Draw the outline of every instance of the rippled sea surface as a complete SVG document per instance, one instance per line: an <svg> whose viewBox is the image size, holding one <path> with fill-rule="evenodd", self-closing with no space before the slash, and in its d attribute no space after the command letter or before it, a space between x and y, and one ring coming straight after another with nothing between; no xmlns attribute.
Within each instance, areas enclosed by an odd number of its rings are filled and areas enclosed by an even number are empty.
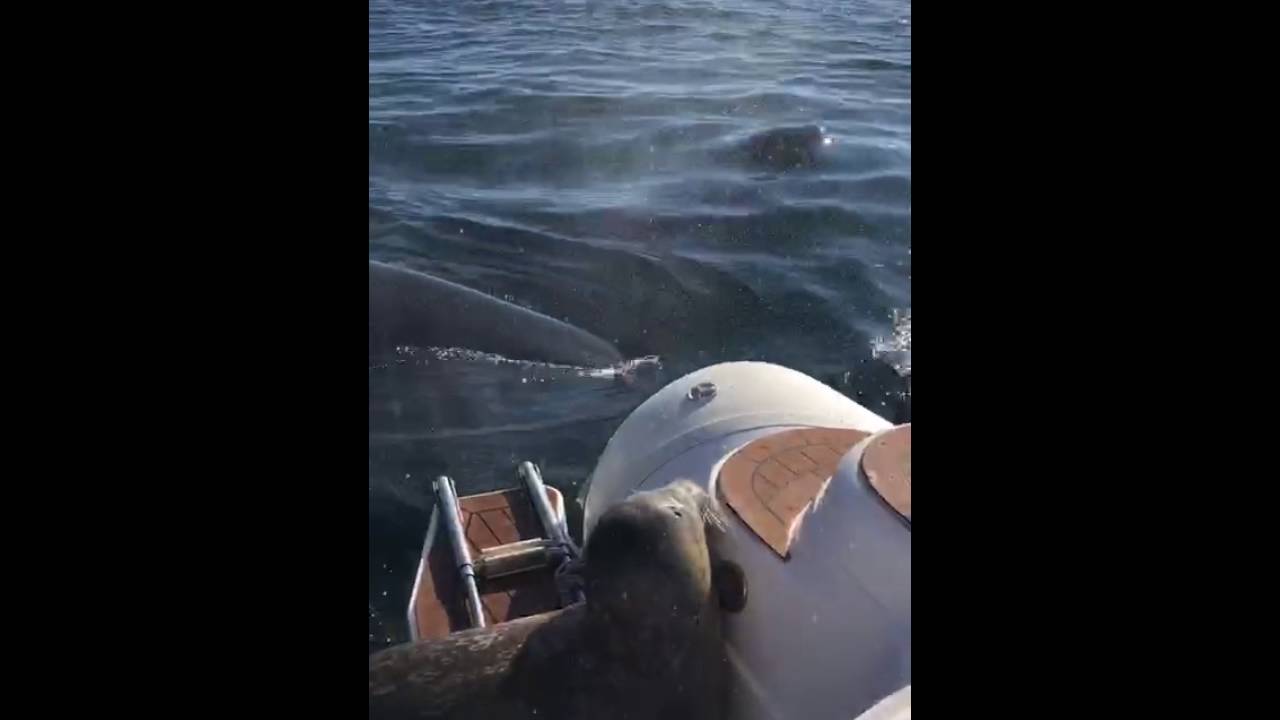
<svg viewBox="0 0 1280 720"><path fill-rule="evenodd" d="M563 320L613 342L627 358L659 357L627 377L416 347L370 359L370 651L407 638L405 607L431 506L430 478L451 474L463 494L512 485L519 460L536 460L550 483L573 493L624 416L658 388L692 369L724 360L753 359L779 363L813 375L895 422L910 420L908 383L872 347L894 334L894 312L910 310L911 33L909 0L558 0L446 1L370 0L369 256L428 272ZM752 134L805 124L821 125L835 141L804 166L779 170L756 161L741 149Z"/></svg>

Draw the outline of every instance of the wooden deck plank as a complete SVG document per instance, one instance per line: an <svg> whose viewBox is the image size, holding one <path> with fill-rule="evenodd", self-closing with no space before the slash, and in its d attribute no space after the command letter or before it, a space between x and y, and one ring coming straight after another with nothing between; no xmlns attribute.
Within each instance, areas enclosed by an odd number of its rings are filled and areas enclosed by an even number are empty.
<svg viewBox="0 0 1280 720"><path fill-rule="evenodd" d="M805 511L825 488L839 463L847 451L870 434L863 431L831 428L808 428L780 432L752 442L737 451L721 468L718 487L726 502L757 536L783 558L788 557L791 545L802 523Z"/></svg>
<svg viewBox="0 0 1280 720"><path fill-rule="evenodd" d="M540 522L524 488L459 498L459 508L473 558L482 550L511 543L545 536ZM424 573L419 579L414 610L418 639L441 637L469 626L451 550L441 525L437 531ZM542 570L490 580L477 580L487 624L495 624L559 608L559 595L555 585L553 570ZM553 488L547 488L555 511L563 514L563 497Z"/></svg>
<svg viewBox="0 0 1280 720"><path fill-rule="evenodd" d="M862 458L862 468L872 486L886 503L910 522L911 518L911 425L907 424L881 433L873 438Z"/></svg>

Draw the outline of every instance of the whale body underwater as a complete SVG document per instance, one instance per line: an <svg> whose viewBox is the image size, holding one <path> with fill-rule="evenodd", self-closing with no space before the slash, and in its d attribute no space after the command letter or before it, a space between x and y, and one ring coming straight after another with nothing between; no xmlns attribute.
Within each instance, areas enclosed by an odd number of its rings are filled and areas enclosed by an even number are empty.
<svg viewBox="0 0 1280 720"><path fill-rule="evenodd" d="M594 367L608 367L624 361L622 355L611 343L572 325L470 288L410 269L371 260L369 266L369 350L371 356L403 346L464 348L503 356L511 359Z"/></svg>

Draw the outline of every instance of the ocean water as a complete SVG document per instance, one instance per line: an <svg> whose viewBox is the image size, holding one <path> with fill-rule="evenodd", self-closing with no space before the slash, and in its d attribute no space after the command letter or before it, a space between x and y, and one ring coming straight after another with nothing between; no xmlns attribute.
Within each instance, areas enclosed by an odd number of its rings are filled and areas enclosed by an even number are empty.
<svg viewBox="0 0 1280 720"><path fill-rule="evenodd" d="M370 0L369 257L420 269L572 323L614 343L627 358L648 358L629 373L541 365L453 348L407 348L370 358L370 570L369 651L408 639L404 612L431 506L430 479L443 472L453 476L462 494L511 485L519 460L538 461L548 482L574 494L617 425L652 392L691 369L724 360L765 359L811 374L895 422L909 421L911 230L911 28L909 0ZM751 134L804 124L820 124L833 140L810 165L780 170L755 162L739 150Z"/></svg>

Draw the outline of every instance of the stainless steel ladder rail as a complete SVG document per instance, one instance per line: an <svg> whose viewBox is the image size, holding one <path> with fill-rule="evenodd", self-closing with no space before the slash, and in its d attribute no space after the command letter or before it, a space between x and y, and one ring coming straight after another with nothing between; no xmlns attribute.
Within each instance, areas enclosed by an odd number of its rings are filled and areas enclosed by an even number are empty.
<svg viewBox="0 0 1280 720"><path fill-rule="evenodd" d="M452 550L455 563L464 591L467 610L473 627L482 628L486 626L483 609L476 582L475 566L472 560L466 536L461 524L459 506L453 482L448 476L440 476L433 483L434 491L439 502L440 512Z"/></svg>

